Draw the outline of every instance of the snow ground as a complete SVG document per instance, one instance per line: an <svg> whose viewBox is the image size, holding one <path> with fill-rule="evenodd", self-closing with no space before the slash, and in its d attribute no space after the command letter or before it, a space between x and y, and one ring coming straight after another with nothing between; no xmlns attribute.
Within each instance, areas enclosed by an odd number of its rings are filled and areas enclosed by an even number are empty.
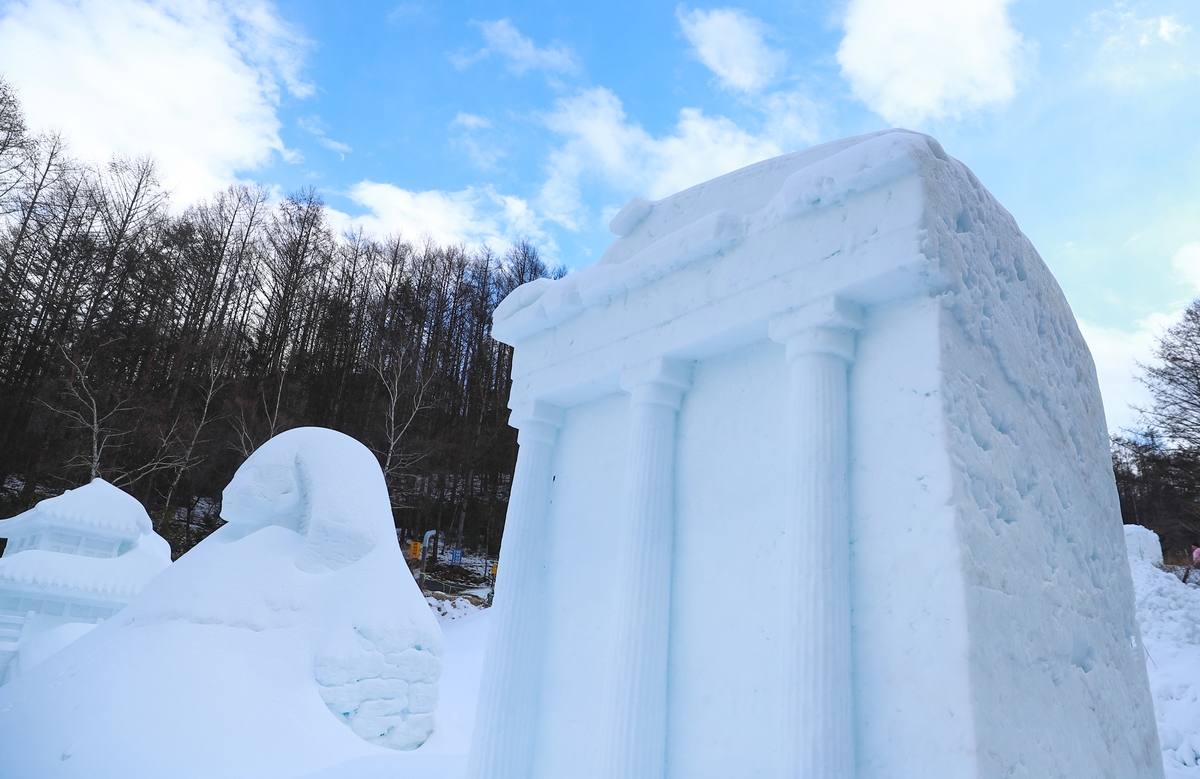
<svg viewBox="0 0 1200 779"><path fill-rule="evenodd" d="M1130 554L1130 564L1135 588L1138 619L1147 656L1147 666L1162 749L1166 779L1200 779L1200 587L1184 583L1176 576L1155 566L1148 560Z"/></svg>
<svg viewBox="0 0 1200 779"><path fill-rule="evenodd" d="M485 607L466 597L458 596L446 596L439 593L426 595L426 600L439 622L443 623L443 628L445 623L474 613Z"/></svg>

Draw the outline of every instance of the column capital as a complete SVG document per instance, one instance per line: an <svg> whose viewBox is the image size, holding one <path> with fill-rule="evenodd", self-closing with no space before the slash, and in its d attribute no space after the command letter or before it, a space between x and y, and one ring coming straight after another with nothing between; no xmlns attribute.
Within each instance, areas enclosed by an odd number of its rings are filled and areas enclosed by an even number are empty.
<svg viewBox="0 0 1200 779"><path fill-rule="evenodd" d="M509 425L519 430L518 442L537 440L553 444L556 438L558 429L562 427L565 417L565 410L558 406L539 400L525 402L512 409L510 413Z"/></svg>
<svg viewBox="0 0 1200 779"><path fill-rule="evenodd" d="M633 404L654 404L667 406L677 410L681 403L683 394L692 384L693 361L664 358L657 358L647 362L624 368L621 375L621 388L631 393Z"/></svg>
<svg viewBox="0 0 1200 779"><path fill-rule="evenodd" d="M831 296L807 304L771 318L768 331L771 339L785 344L787 348L787 359L790 363L803 354L823 353L838 356L848 363L854 360L855 331L861 329L863 313L861 307L843 298Z"/></svg>

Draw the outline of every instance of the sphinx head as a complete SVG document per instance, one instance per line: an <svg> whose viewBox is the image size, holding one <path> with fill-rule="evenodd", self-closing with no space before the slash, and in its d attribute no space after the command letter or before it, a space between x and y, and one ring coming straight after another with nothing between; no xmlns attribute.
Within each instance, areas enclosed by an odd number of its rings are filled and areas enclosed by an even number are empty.
<svg viewBox="0 0 1200 779"><path fill-rule="evenodd" d="M223 493L221 518L249 533L269 525L281 525L307 538L306 544L296 563L301 570L315 573L342 568L366 555L381 539L394 534L388 495L377 460L361 443L336 431L320 428L297 428L276 436L253 453L239 469Z"/></svg>

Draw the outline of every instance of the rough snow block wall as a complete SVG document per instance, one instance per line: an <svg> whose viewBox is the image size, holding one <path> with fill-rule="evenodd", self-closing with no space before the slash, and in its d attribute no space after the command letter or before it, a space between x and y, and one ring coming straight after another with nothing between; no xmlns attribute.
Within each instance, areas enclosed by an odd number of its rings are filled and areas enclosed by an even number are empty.
<svg viewBox="0 0 1200 779"><path fill-rule="evenodd" d="M694 779L726 777L1159 777L1162 770L1094 367L1061 291L1012 218L967 170L928 136L893 131L839 141L752 166L654 203L634 199L611 223L618 237L600 262L557 281L539 280L517 289L496 311L494 335L515 347L511 405L521 441L469 771L471 777Z"/></svg>

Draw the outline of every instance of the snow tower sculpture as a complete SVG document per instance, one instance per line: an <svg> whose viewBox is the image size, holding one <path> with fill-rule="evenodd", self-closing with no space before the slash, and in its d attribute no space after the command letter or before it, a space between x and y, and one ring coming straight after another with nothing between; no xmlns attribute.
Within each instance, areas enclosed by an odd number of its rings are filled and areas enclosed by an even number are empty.
<svg viewBox="0 0 1200 779"><path fill-rule="evenodd" d="M272 438L245 461L223 493L222 516L228 522L166 569L128 607L39 666L0 689L0 748L6 776L108 777L118 765L128 775L163 777L300 776L346 760L419 748L434 730L442 652L441 630L409 572L397 541L388 494L377 459L364 445L341 433L321 428L297 428Z"/></svg>
<svg viewBox="0 0 1200 779"><path fill-rule="evenodd" d="M740 776L818 779L1163 776L1094 364L1062 293L1028 239L971 172L925 135L891 130L830 143L747 167L656 202L633 199L610 223L617 237L599 262L562 278L525 283L496 308L493 335L514 348L510 405L520 441L468 772L470 779L698 779Z"/></svg>
<svg viewBox="0 0 1200 779"><path fill-rule="evenodd" d="M133 497L99 477L88 484L39 502L33 509L0 523L0 537L9 539L0 562L0 684L24 672L126 606L146 584L171 563L170 545L153 531L151 521L142 505Z"/></svg>

